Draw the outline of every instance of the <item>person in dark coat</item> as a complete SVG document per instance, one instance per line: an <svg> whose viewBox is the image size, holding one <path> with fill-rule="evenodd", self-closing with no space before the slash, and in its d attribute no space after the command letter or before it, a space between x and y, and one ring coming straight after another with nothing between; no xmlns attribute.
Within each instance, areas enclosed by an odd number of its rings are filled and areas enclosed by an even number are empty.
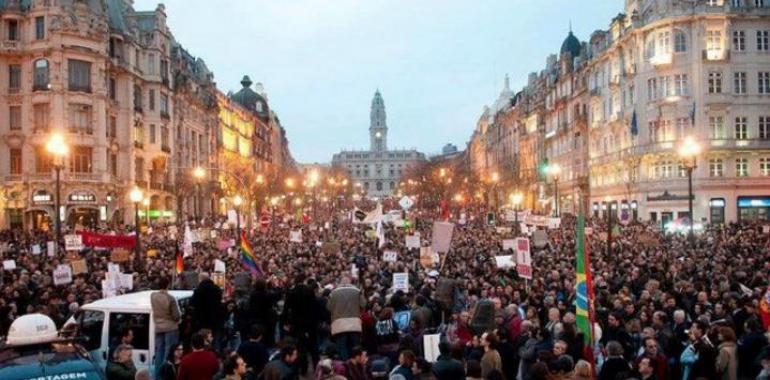
<svg viewBox="0 0 770 380"><path fill-rule="evenodd" d="M210 329L214 337L214 348L219 350L219 340L223 326L223 317L222 290L205 274L200 274L201 279L194 291L190 302L193 309L193 318L196 330L204 329Z"/></svg>
<svg viewBox="0 0 770 380"><path fill-rule="evenodd" d="M304 373L308 367L307 362L307 353L311 355L313 362L313 368L318 363L319 357L317 338L321 314L317 300L313 289L305 283L305 277L302 275L298 275L296 284L290 289L286 296L284 311L284 320L289 326L289 334L295 338L298 344L298 349L300 353L298 364L301 372ZM314 283L311 279L309 283Z"/></svg>
<svg viewBox="0 0 770 380"><path fill-rule="evenodd" d="M715 380L718 378L715 367L716 360L718 352L716 348L706 334L709 327L708 323L702 320L696 320L690 328L690 334L693 345L698 355L698 359L693 364L690 376L691 379L695 379L702 378L710 380Z"/></svg>
<svg viewBox="0 0 770 380"><path fill-rule="evenodd" d="M263 326L265 332L263 338L264 345L270 346L274 346L274 333L277 320L277 316L275 312L275 307L280 297L280 295L268 288L266 281L260 279L256 281L253 292L250 294L248 304L249 326L257 324Z"/></svg>
<svg viewBox="0 0 770 380"><path fill-rule="evenodd" d="M433 365L431 371L437 380L465 380L465 373L462 362L458 361L451 357L450 352L450 346L448 342L441 342L438 347L440 355L438 356L437 360Z"/></svg>
<svg viewBox="0 0 770 380"><path fill-rule="evenodd" d="M608 353L608 358L604 363L599 374L599 380L613 380L630 378L632 369L622 355L624 351L622 345L616 341L609 341L606 346Z"/></svg>
<svg viewBox="0 0 770 380"><path fill-rule="evenodd" d="M250 330L249 336L247 341L243 342L237 350L238 355L245 361L249 370L253 373L257 374L261 372L269 360L269 347L262 343L264 330L261 325L253 325Z"/></svg>

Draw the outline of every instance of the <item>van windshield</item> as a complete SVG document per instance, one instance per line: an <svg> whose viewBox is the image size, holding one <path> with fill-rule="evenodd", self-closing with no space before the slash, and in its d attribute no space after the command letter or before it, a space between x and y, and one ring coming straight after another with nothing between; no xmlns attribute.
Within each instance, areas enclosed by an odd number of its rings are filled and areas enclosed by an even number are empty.
<svg viewBox="0 0 770 380"><path fill-rule="evenodd" d="M93 363L86 352L81 348L71 343L48 343L5 348L0 351L0 378L5 380L30 379L49 376L53 377L57 376L62 379L102 380L103 376L100 371Z"/></svg>

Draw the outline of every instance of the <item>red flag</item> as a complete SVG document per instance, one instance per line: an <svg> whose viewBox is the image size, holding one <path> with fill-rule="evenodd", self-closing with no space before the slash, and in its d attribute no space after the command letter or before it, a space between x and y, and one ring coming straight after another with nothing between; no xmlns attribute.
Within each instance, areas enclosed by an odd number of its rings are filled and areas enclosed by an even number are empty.
<svg viewBox="0 0 770 380"><path fill-rule="evenodd" d="M770 325L770 287L769 285L764 295L760 301L759 311L763 326L767 330Z"/></svg>
<svg viewBox="0 0 770 380"><path fill-rule="evenodd" d="M177 251L176 256L176 275L181 274L184 270L184 263L182 253L179 251Z"/></svg>

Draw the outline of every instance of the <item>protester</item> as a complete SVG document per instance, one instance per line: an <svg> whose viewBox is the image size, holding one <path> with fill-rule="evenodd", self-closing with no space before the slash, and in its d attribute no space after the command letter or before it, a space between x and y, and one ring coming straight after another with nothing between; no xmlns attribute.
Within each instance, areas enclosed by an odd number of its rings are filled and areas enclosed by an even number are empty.
<svg viewBox="0 0 770 380"><path fill-rule="evenodd" d="M181 312L175 298L168 293L170 282L168 278L164 276L159 280L158 285L159 290L152 293L150 298L155 328L155 341L154 364L156 369L159 370L167 357L171 347L179 341L179 336L178 325L181 320Z"/></svg>
<svg viewBox="0 0 770 380"><path fill-rule="evenodd" d="M106 372L107 380L135 380L135 376L137 371L132 358L133 347L124 343L115 348L112 359L107 363Z"/></svg>
<svg viewBox="0 0 770 380"><path fill-rule="evenodd" d="M209 380L220 370L220 362L216 355L212 352L206 349L205 334L200 331L192 336L191 341L192 351L183 357L179 365L178 376L178 380Z"/></svg>
<svg viewBox="0 0 770 380"><path fill-rule="evenodd" d="M178 375L179 366L184 354L184 348L182 344L178 343L170 347L166 360L158 369L157 380L176 380Z"/></svg>
<svg viewBox="0 0 770 380"><path fill-rule="evenodd" d="M366 305L359 289L351 285L351 279L345 275L340 281L339 286L330 293L329 300L327 306L331 314L331 335L336 344L338 354L342 360L348 360L350 353L350 349L361 344L362 323L361 319L362 307Z"/></svg>
<svg viewBox="0 0 770 380"><path fill-rule="evenodd" d="M280 351L277 358L269 362L265 367L260 375L261 378L265 380L294 380L298 379L298 374L294 367L299 355L297 347L291 344L286 344Z"/></svg>

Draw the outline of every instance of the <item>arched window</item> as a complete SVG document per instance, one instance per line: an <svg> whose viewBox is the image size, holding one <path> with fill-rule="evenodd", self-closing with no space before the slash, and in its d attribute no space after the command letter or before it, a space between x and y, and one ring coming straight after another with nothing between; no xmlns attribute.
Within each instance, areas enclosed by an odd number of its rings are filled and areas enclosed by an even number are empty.
<svg viewBox="0 0 770 380"><path fill-rule="evenodd" d="M383 187L383 186L382 182L376 182L376 189L377 191L381 191Z"/></svg>
<svg viewBox="0 0 770 380"><path fill-rule="evenodd" d="M42 90L49 90L49 62L45 59L39 59L34 62L34 77L33 90L37 91Z"/></svg>
<svg viewBox="0 0 770 380"><path fill-rule="evenodd" d="M261 101L257 101L256 104L256 111L261 113L262 111L263 113L264 106L263 108L263 103Z"/></svg>
<svg viewBox="0 0 770 380"><path fill-rule="evenodd" d="M687 52L687 40L685 32L681 30L677 29L674 32L674 50L676 53Z"/></svg>

